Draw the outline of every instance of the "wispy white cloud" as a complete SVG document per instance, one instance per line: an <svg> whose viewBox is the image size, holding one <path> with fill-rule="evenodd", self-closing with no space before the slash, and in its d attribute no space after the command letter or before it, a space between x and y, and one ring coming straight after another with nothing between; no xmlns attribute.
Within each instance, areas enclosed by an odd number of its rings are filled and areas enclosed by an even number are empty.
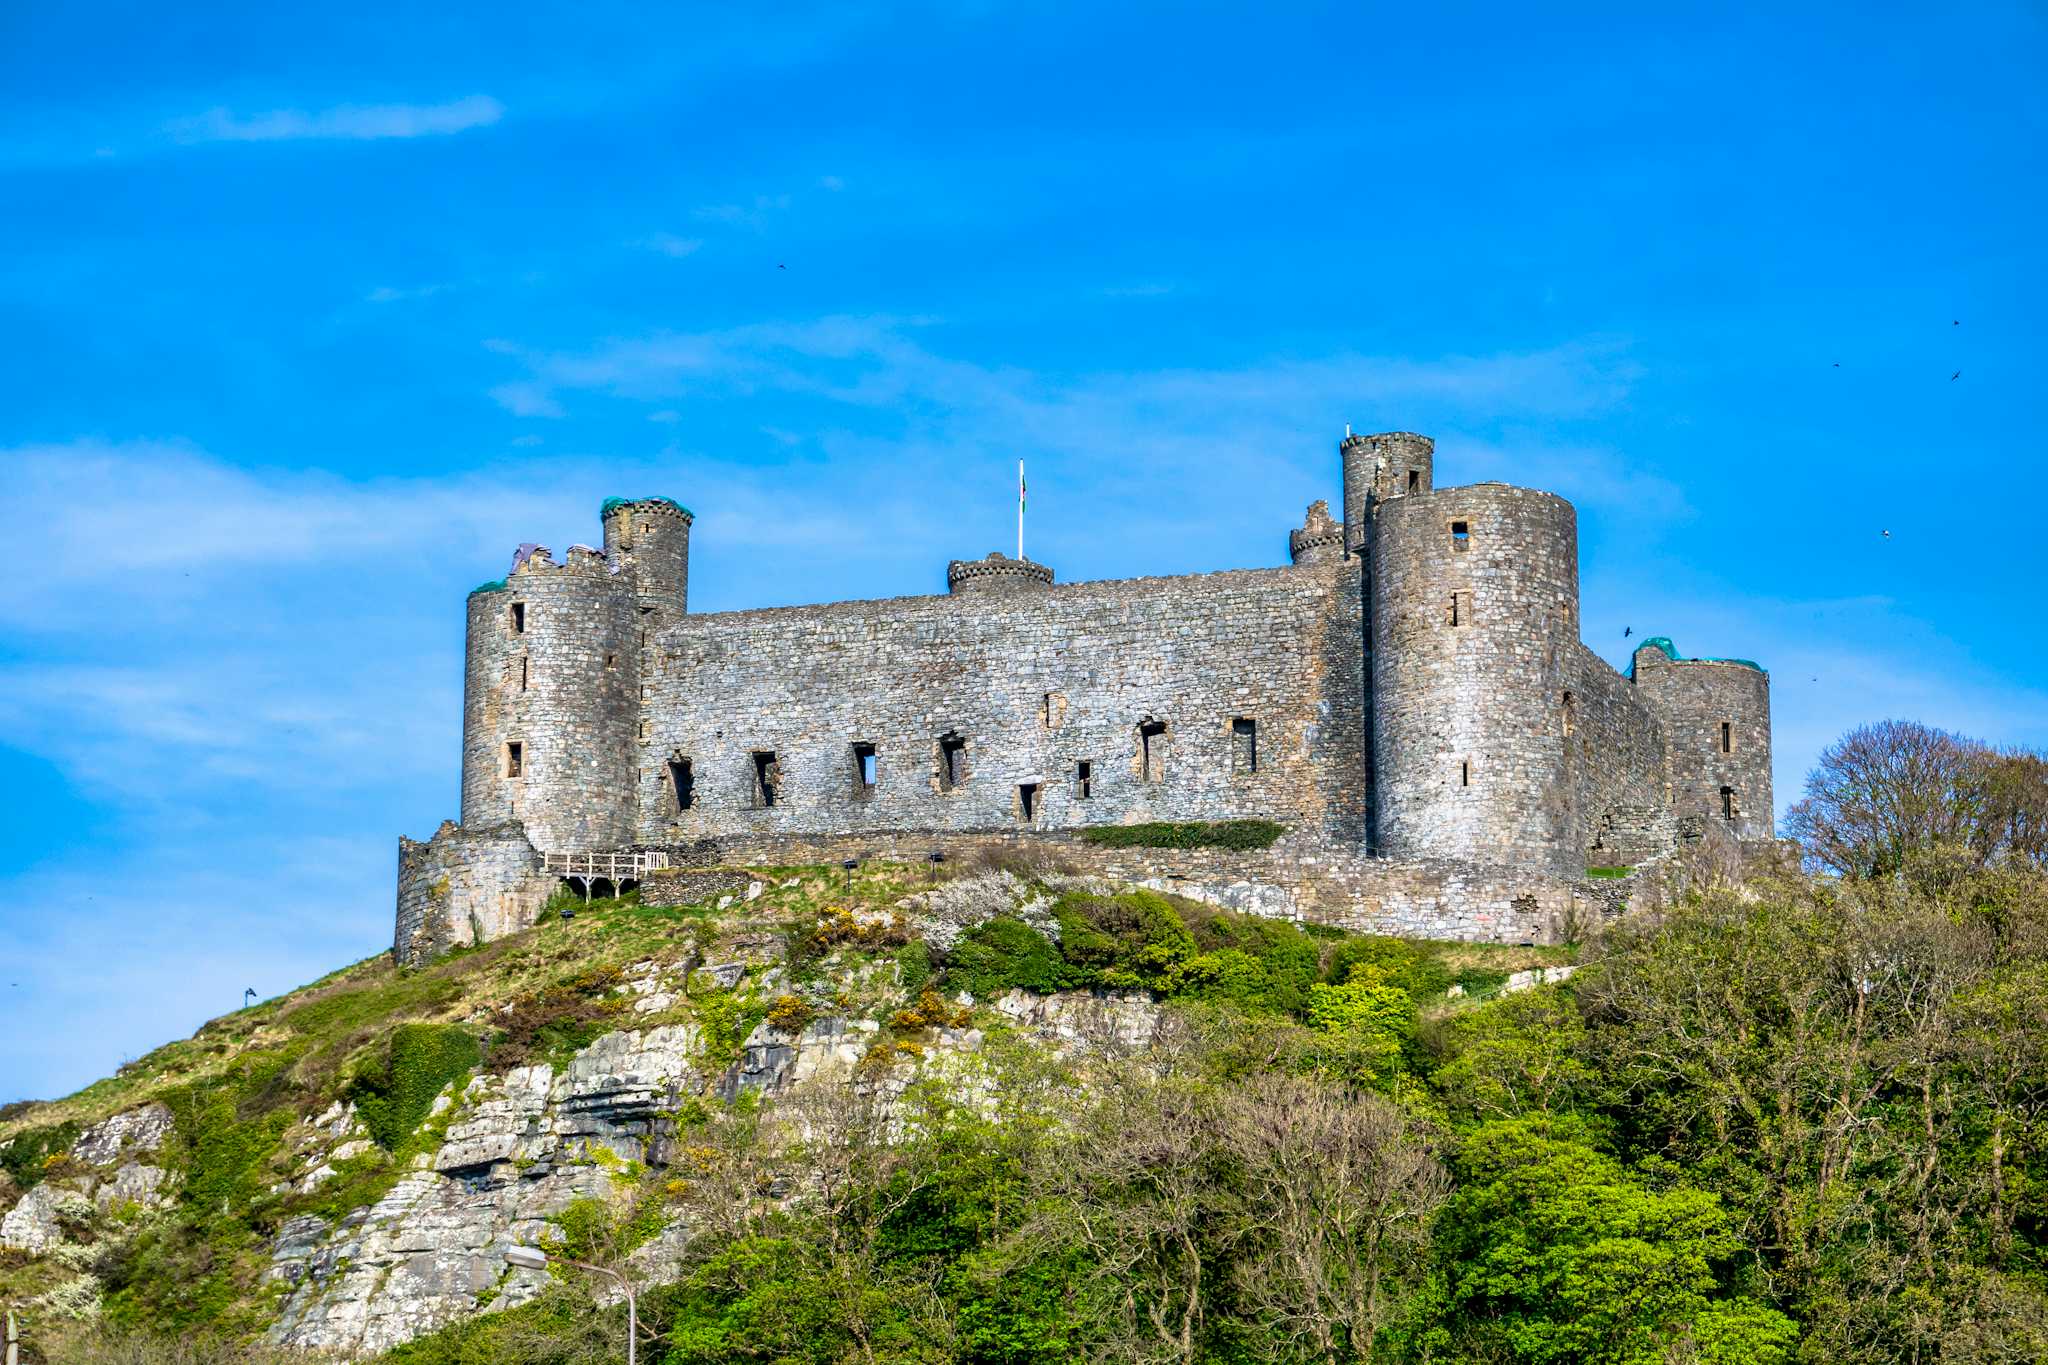
<svg viewBox="0 0 2048 1365"><path fill-rule="evenodd" d="M826 175L821 177L818 182L819 187L832 192L837 192L845 189L845 182L842 177L835 175Z"/></svg>
<svg viewBox="0 0 2048 1365"><path fill-rule="evenodd" d="M174 141L182 143L405 139L453 134L497 123L504 114L503 105L487 95L474 95L438 104L341 105L319 110L283 108L243 116L218 106L193 116L174 120L164 129Z"/></svg>
<svg viewBox="0 0 2048 1365"><path fill-rule="evenodd" d="M365 301L375 304L388 304L427 298L445 291L451 287L442 283L406 288L380 286L371 290L365 297Z"/></svg>
<svg viewBox="0 0 2048 1365"><path fill-rule="evenodd" d="M711 222L748 229L757 232L763 230L772 216L788 210L794 201L788 192L774 195L756 195L750 204L726 203L702 206L694 211L694 216L701 221Z"/></svg>
<svg viewBox="0 0 2048 1365"><path fill-rule="evenodd" d="M560 418L566 413L547 388L531 382L514 382L496 386L489 390L489 397L516 417L531 417Z"/></svg>
<svg viewBox="0 0 2048 1365"><path fill-rule="evenodd" d="M673 258L680 259L692 255L703 247L703 239L682 237L669 232L659 232L641 240L636 244L646 249Z"/></svg>

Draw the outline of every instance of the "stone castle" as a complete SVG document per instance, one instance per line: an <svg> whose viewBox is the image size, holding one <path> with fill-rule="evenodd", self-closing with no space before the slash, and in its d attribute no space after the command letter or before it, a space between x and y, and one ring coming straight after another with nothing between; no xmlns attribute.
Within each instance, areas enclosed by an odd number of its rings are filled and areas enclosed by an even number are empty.
<svg viewBox="0 0 2048 1365"><path fill-rule="evenodd" d="M1495 483L1438 489L1429 437L1391 432L1342 441L1342 521L1318 501L1289 537L1289 566L1060 585L1048 566L998 555L948 565L948 594L692 615L687 609L690 511L665 497L607 499L601 548L520 546L510 574L469 594L460 822L400 849L396 951L403 961L528 925L567 870L632 881L645 866L813 862L870 856L916 858L992 843L1054 844L1087 866L1254 911L1417 935L1533 943L1568 933L1571 917L1615 908L1614 883L1585 873L1654 866L1694 839L1741 851L1773 836L1768 674L1747 660L1683 659L1666 638L1645 639L1624 676L1581 643L1575 508L1553 494ZM1286 831L1269 850L1098 849L1075 833L1108 823L1269 819Z"/></svg>

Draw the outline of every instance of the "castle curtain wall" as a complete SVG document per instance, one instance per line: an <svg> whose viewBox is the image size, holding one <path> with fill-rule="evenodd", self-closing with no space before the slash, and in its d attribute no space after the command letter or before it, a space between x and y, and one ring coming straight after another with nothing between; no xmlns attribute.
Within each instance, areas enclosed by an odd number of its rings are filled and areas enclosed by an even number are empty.
<svg viewBox="0 0 2048 1365"><path fill-rule="evenodd" d="M638 840L648 843L739 833L1052 828L1146 820L1272 818L1319 839L1362 848L1365 806L1356 560L1293 567L740 612L682 617L661 631L650 652L645 742L638 742ZM669 763L690 762L693 805L679 810ZM965 742L957 781L943 770L942 736ZM760 755L772 754L778 782L772 805L762 800ZM854 744L874 745L874 785L864 789Z"/></svg>

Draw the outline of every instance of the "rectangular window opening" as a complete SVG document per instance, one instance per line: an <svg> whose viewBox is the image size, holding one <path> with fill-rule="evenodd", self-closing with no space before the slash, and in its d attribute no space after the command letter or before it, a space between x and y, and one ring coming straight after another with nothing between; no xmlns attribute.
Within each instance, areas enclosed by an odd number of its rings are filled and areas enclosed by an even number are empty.
<svg viewBox="0 0 2048 1365"><path fill-rule="evenodd" d="M1075 780L1076 798L1083 800L1090 799L1092 795L1092 765L1088 760L1077 761Z"/></svg>
<svg viewBox="0 0 2048 1365"><path fill-rule="evenodd" d="M1448 626L1461 627L1471 624L1473 616L1472 597L1470 592L1452 592L1446 603L1445 621Z"/></svg>
<svg viewBox="0 0 2048 1365"><path fill-rule="evenodd" d="M509 778L520 778L523 774L523 744L519 742L508 742L505 747L505 775Z"/></svg>
<svg viewBox="0 0 2048 1365"><path fill-rule="evenodd" d="M1460 787L1470 787L1470 768L1470 760L1461 760L1460 767Z"/></svg>
<svg viewBox="0 0 2048 1365"><path fill-rule="evenodd" d="M751 754L753 804L759 808L769 808L777 805L781 777L778 758L774 751L756 751Z"/></svg>
<svg viewBox="0 0 2048 1365"><path fill-rule="evenodd" d="M1419 471L1411 469L1407 473L1406 491L1410 494L1415 494L1419 492Z"/></svg>
<svg viewBox="0 0 2048 1365"><path fill-rule="evenodd" d="M855 742L852 746L855 794L862 797L872 795L878 783L878 749L876 744L871 742Z"/></svg>
<svg viewBox="0 0 2048 1365"><path fill-rule="evenodd" d="M1732 726L1731 722L1723 721L1720 726L1720 751L1724 754L1732 753Z"/></svg>
<svg viewBox="0 0 2048 1365"><path fill-rule="evenodd" d="M604 667L608 670L612 670L616 669L617 663L617 657L616 653L607 653L604 662Z"/></svg>
<svg viewBox="0 0 2048 1365"><path fill-rule="evenodd" d="M1574 694L1569 691L1565 691L1562 698L1562 732L1565 737L1574 735L1576 719L1575 712L1576 708Z"/></svg>
<svg viewBox="0 0 2048 1365"><path fill-rule="evenodd" d="M1018 786L1018 814L1021 824L1035 824L1037 814L1040 783L1024 783Z"/></svg>
<svg viewBox="0 0 2048 1365"><path fill-rule="evenodd" d="M1141 777L1148 783L1163 782L1168 740L1168 724L1147 717L1137 728Z"/></svg>
<svg viewBox="0 0 2048 1365"><path fill-rule="evenodd" d="M1258 765L1256 720L1240 717L1231 720L1232 758L1232 768L1235 773L1248 774L1256 772Z"/></svg>
<svg viewBox="0 0 2048 1365"><path fill-rule="evenodd" d="M694 777L692 760L675 754L668 762L667 767L676 812L691 810L695 803Z"/></svg>
<svg viewBox="0 0 2048 1365"><path fill-rule="evenodd" d="M1455 551L1464 551L1469 549L1470 541L1469 523L1464 521L1453 521L1450 525L1452 546Z"/></svg>
<svg viewBox="0 0 2048 1365"><path fill-rule="evenodd" d="M522 602L515 602L510 605L510 626L513 633L518 634L524 633L526 626L526 604Z"/></svg>
<svg viewBox="0 0 2048 1365"><path fill-rule="evenodd" d="M967 761L967 741L956 733L950 732L940 737L938 744L939 785L942 792L951 791L965 784L968 776Z"/></svg>
<svg viewBox="0 0 2048 1365"><path fill-rule="evenodd" d="M1737 817L1737 806L1735 788L1725 786L1720 789L1722 813L1724 820L1733 822Z"/></svg>
<svg viewBox="0 0 2048 1365"><path fill-rule="evenodd" d="M520 661L519 682L519 689L522 693L528 690L530 681L530 661L528 657L522 656Z"/></svg>

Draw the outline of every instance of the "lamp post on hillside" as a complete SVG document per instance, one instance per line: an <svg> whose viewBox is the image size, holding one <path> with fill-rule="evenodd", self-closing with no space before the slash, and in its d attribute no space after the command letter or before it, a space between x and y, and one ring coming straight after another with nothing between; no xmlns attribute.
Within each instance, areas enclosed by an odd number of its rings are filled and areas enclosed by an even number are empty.
<svg viewBox="0 0 2048 1365"><path fill-rule="evenodd" d="M607 1268L562 1258L563 1263L581 1269L610 1276L618 1282L624 1291L629 1311L628 1345L627 1359L628 1365L637 1365L637 1308L634 1286L623 1274ZM545 1270L549 1261L548 1254L534 1247L512 1246L504 1250L504 1259L513 1266L533 1270Z"/></svg>

